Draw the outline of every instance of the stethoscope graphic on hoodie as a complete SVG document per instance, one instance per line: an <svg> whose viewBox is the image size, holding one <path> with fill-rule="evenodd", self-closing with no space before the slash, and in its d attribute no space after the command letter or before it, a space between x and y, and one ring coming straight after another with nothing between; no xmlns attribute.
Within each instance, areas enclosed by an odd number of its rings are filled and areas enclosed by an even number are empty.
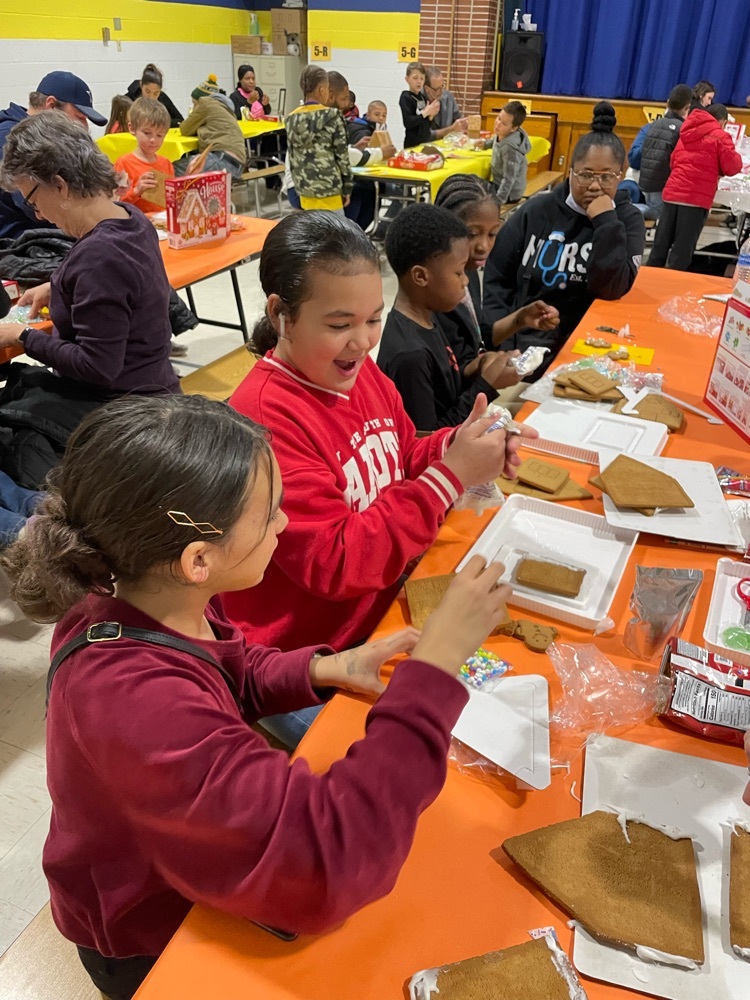
<svg viewBox="0 0 750 1000"><path fill-rule="evenodd" d="M565 234L559 231L553 231L541 245L536 256L536 266L540 270L542 283L549 288L559 287L563 288L567 283L567 273L559 268L565 249Z"/></svg>

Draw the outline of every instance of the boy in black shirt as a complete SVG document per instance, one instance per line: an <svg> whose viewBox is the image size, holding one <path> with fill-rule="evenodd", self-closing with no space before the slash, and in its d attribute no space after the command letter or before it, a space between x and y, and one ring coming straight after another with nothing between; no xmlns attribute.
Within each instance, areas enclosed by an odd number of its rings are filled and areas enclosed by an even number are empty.
<svg viewBox="0 0 750 1000"><path fill-rule="evenodd" d="M399 281L399 291L384 327L377 362L382 371L392 379L400 393L406 410L419 431L429 431L460 423L470 414L477 394L485 393L489 402L497 396L498 389L517 381L517 375L503 353L477 353L460 337L453 338L437 321L434 312L446 313L456 308L464 298L467 281L465 270L469 254L468 230L455 214L436 206L419 203L405 209L391 222L386 239L386 255Z"/></svg>
<svg viewBox="0 0 750 1000"><path fill-rule="evenodd" d="M408 89L402 92L399 100L405 131L404 147L409 148L429 142L435 138L435 131L431 122L441 109L439 100L428 103L423 91L426 75L424 65L416 61L407 65L406 80Z"/></svg>

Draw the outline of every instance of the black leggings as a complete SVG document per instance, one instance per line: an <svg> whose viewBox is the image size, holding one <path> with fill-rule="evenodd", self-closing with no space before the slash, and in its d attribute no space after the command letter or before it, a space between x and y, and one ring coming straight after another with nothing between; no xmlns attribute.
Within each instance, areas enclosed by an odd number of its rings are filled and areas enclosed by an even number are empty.
<svg viewBox="0 0 750 1000"><path fill-rule="evenodd" d="M78 952L82 963L97 989L110 1000L131 1000L151 969L157 961L156 957L142 956L121 959L104 957L98 951L78 946Z"/></svg>

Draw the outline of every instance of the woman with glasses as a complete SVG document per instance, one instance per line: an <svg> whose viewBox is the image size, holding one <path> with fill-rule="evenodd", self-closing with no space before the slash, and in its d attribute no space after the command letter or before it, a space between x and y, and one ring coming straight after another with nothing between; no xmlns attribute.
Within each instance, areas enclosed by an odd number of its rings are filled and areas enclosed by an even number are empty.
<svg viewBox="0 0 750 1000"><path fill-rule="evenodd" d="M156 395L179 391L179 382L169 361L171 331L168 316L169 288L156 233L150 221L137 209L113 201L115 178L113 168L86 132L56 109L30 116L16 126L8 136L0 169L0 184L7 190L18 190L29 209L77 240L49 282L26 293L20 303L31 305L31 318L48 305L53 327L51 334L19 323L0 322L0 348L21 346L26 355L44 367L13 363L5 386L0 393L0 470L25 487L38 489L61 456L68 437L87 413L111 399L127 394Z"/></svg>
<svg viewBox="0 0 750 1000"><path fill-rule="evenodd" d="M500 350L507 351L537 345L551 349L544 363L528 380L539 378L596 298L615 300L626 294L634 283L645 245L645 229L642 215L617 188L623 174L626 154L622 143L613 131L617 121L611 104L601 101L595 108L590 132L581 137L573 150L569 179L549 194L534 196L513 213L500 231L485 270L483 304L486 321L492 324L539 298L560 312L560 322L553 330L520 329L500 345Z"/></svg>

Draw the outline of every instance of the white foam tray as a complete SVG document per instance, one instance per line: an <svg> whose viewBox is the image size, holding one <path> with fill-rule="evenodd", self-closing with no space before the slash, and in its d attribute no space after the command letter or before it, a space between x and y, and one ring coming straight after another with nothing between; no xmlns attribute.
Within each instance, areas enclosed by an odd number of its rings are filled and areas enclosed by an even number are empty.
<svg viewBox="0 0 750 1000"><path fill-rule="evenodd" d="M480 554L488 561L502 561L506 568L502 579L514 587L510 605L539 613L586 630L594 630L606 617L638 535L636 531L612 527L603 516L520 495L512 495L495 515L459 565L460 570L473 555ZM517 564L526 556L563 563L586 571L580 592L575 598L546 594L513 583Z"/></svg>
<svg viewBox="0 0 750 1000"><path fill-rule="evenodd" d="M658 749L604 736L589 737L586 752L582 814L610 806L644 815L649 822L676 827L691 835L700 846L695 853L703 911L705 964L694 971L644 962L628 949L600 943L581 929L575 929L573 960L578 971L587 976L670 1000L744 1000L750 996L750 964L733 953L729 942L728 909L730 829L722 825L735 818L750 822L750 808L742 803L742 793L748 778L746 768Z"/></svg>
<svg viewBox="0 0 750 1000"><path fill-rule="evenodd" d="M521 783L536 789L547 788L551 781L549 733L549 690L546 678L536 675L508 676L501 679L496 689L488 693L469 688L470 698L453 730L453 736L512 775Z"/></svg>
<svg viewBox="0 0 750 1000"><path fill-rule="evenodd" d="M721 636L725 628L732 625L743 625L747 609L736 595L736 588L739 581L750 576L750 564L741 562L728 558L720 558L716 565L716 571L709 609L703 634L705 645L710 651L726 657L739 664L750 667L750 652L743 652L724 646L721 641Z"/></svg>
<svg viewBox="0 0 750 1000"><path fill-rule="evenodd" d="M535 440L523 438L523 447L563 456L573 460L595 465L599 463L599 451L604 448L628 454L637 453L655 455L660 454L668 440L668 432L663 424L634 417L604 412L586 403L549 399L542 403L524 421L525 425L535 428L540 436Z"/></svg>
<svg viewBox="0 0 750 1000"><path fill-rule="evenodd" d="M602 498L606 519L611 525L689 541L736 547L742 546L742 538L719 485L714 467L710 463L635 454L631 457L674 478L694 502L695 507L657 510L651 518L619 507L604 494ZM615 452L602 449L599 466L604 471L617 456Z"/></svg>

